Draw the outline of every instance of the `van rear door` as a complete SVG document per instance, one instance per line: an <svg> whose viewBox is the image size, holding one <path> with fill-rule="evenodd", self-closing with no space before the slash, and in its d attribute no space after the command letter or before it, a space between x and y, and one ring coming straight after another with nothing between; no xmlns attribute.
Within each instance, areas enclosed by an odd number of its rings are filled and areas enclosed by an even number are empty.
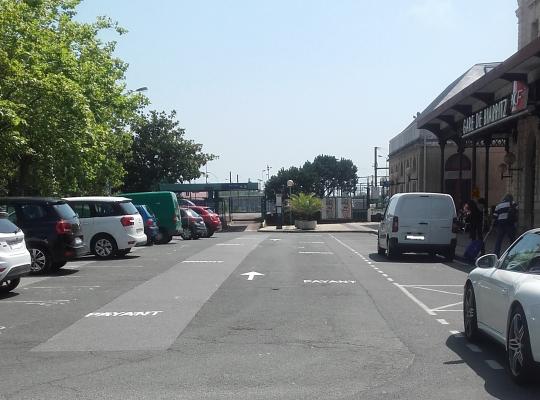
<svg viewBox="0 0 540 400"><path fill-rule="evenodd" d="M448 196L430 196L429 220L430 234L430 243L437 245L449 245L454 235L452 231L453 218L455 217L455 207L452 199Z"/></svg>
<svg viewBox="0 0 540 400"><path fill-rule="evenodd" d="M399 219L399 242L410 244L430 244L431 242L429 209L430 211L430 197L427 195L416 195L412 196L404 196L399 201L399 208L396 214Z"/></svg>

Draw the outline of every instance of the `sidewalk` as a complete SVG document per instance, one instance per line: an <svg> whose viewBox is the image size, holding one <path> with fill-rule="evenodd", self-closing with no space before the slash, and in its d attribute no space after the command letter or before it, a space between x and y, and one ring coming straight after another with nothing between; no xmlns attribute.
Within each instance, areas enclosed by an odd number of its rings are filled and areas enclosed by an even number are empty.
<svg viewBox="0 0 540 400"><path fill-rule="evenodd" d="M456 256L463 260L463 255L467 247L471 242L470 238L469 233L462 232L457 234ZM495 228L491 233L486 240L485 247L486 255L494 252L495 245L497 234ZM511 243L506 237L501 247L501 256Z"/></svg>
<svg viewBox="0 0 540 400"><path fill-rule="evenodd" d="M322 224L317 224L316 230L302 230L298 229L293 225L284 225L282 230L277 230L275 226L268 226L257 230L260 232L285 233L310 233L314 232L321 233L334 233L338 232L357 233L365 233L376 234L378 223L355 222L350 223Z"/></svg>

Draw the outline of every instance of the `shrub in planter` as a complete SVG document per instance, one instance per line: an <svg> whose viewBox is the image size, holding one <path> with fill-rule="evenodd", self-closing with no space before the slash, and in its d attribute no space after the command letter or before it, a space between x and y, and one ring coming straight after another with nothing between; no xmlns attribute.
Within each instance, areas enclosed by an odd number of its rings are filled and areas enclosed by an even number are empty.
<svg viewBox="0 0 540 400"><path fill-rule="evenodd" d="M300 193L300 194L291 196L291 206L295 216L295 224L298 229L315 229L316 225L316 219L317 213L322 209L322 201L313 194Z"/></svg>

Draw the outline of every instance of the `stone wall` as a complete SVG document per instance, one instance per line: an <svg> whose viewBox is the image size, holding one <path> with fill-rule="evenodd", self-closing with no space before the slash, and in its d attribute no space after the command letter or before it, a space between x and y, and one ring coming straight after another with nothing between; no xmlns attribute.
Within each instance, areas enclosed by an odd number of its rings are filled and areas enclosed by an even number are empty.
<svg viewBox="0 0 540 400"><path fill-rule="evenodd" d="M518 48L521 49L539 36L540 5L540 0L518 0L518 8L516 12L516 15L518 19Z"/></svg>

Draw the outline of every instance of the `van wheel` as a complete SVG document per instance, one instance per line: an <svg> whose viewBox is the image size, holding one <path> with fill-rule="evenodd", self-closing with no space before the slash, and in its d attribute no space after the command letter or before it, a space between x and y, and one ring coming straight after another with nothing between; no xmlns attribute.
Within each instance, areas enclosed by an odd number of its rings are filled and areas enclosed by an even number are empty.
<svg viewBox="0 0 540 400"><path fill-rule="evenodd" d="M397 257L399 253L397 249L396 248L397 246L391 241L387 239L387 242L386 255L388 259L393 259Z"/></svg>
<svg viewBox="0 0 540 400"><path fill-rule="evenodd" d="M0 283L0 294L6 293L9 292L14 289L19 285L20 281L20 277L9 280Z"/></svg>
<svg viewBox="0 0 540 400"><path fill-rule="evenodd" d="M99 234L92 239L91 246L91 250L94 255L99 258L104 259L109 258L116 254L117 250L117 245L115 241L111 236L104 234Z"/></svg>
<svg viewBox="0 0 540 400"><path fill-rule="evenodd" d="M168 232L166 229L162 228L160 228L158 233L156 237L156 243L159 244L164 244L168 243L172 240L172 236L168 234Z"/></svg>
<svg viewBox="0 0 540 400"><path fill-rule="evenodd" d="M378 255L382 255L381 256L385 255L385 248L384 250L381 246L380 248L379 238L377 238L377 249Z"/></svg>

